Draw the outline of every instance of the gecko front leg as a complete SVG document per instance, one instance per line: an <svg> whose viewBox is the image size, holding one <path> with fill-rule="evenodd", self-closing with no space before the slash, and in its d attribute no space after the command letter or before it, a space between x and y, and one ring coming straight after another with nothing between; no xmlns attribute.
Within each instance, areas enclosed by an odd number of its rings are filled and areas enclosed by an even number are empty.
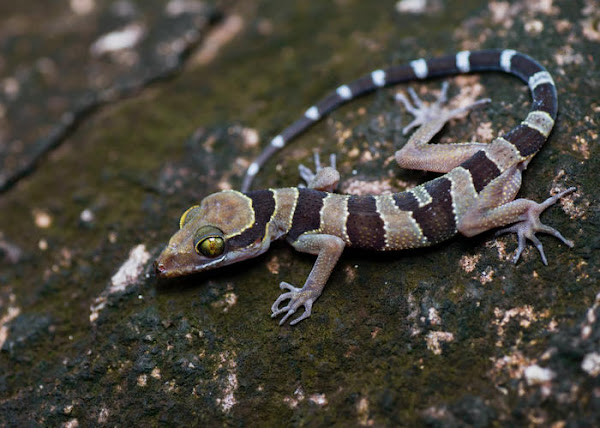
<svg viewBox="0 0 600 428"><path fill-rule="evenodd" d="M311 169L302 164L299 165L299 172L302 179L306 182L306 187L318 190L332 192L336 189L340 179L340 175L336 168L336 158L335 154L330 154L330 166L322 167L320 161L319 154L315 150L314 154L315 172L313 173Z"/></svg>
<svg viewBox="0 0 600 428"><path fill-rule="evenodd" d="M324 234L307 234L302 235L292 244L296 250L307 253L317 255L317 259L303 287L298 288L286 282L281 282L280 288L290 290L279 296L272 306L272 318L285 314L279 324L281 325L302 306L304 306L304 313L289 323L294 325L310 316L313 303L321 294L323 289L345 246L344 240L336 236ZM279 307L282 302L289 299L287 306Z"/></svg>

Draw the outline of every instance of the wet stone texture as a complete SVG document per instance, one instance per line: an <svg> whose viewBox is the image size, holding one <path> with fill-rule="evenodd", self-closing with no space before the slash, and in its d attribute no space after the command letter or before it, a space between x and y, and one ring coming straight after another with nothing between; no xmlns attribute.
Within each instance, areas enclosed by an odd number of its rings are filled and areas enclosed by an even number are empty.
<svg viewBox="0 0 600 428"><path fill-rule="evenodd" d="M218 12L207 4L188 0L158 1L154 0L122 1L71 0L56 3L20 2L18 6L5 3L0 9L0 78L0 191L8 188L21 177L30 172L40 157L61 143L81 120L98 106L134 94L153 81L166 78L179 68L189 49L195 46L210 23L218 18Z"/></svg>
<svg viewBox="0 0 600 428"><path fill-rule="evenodd" d="M0 426L224 425L463 426L593 426L600 417L600 224L598 175L600 4L592 0L461 2L461 9L446 1L312 2L227 1L214 3L180 0L166 2L70 0L51 6L27 0L0 5L0 277ZM231 267L174 281L157 281L151 264L176 228L180 213L212 191L239 187L245 168L271 138L329 90L379 67L461 50L495 47L518 49L536 58L550 70L558 87L560 114L552 136L526 170L520 195L538 201L572 185L578 190L544 213L542 219L576 242L572 250L549 236L541 236L550 264L546 267L530 244L517 266L509 262L517 245L515 236L458 238L429 249L392 254L344 253L310 318L291 328L270 318L270 304L280 295L279 281L302 285L315 257L297 253L284 243L274 243L265 256ZM343 192L358 193L404 190L435 175L397 168L392 154L407 141L400 131L411 119L392 99L400 87L384 89L340 108L275 156L259 173L254 187L278 187L298 184L297 164L310 163L313 150L337 153ZM527 88L513 77L493 73L447 79L457 104L488 96L493 102L444 128L436 142L488 141L522 121L531 105ZM411 85L429 102L440 89L441 80ZM147 85L176 69L172 79Z"/></svg>

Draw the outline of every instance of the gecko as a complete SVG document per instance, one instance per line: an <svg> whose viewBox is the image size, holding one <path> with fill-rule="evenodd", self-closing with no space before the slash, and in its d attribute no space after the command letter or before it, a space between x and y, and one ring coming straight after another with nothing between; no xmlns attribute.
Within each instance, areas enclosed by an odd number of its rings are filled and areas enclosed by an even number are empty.
<svg viewBox="0 0 600 428"><path fill-rule="evenodd" d="M575 189L571 187L539 203L523 198L515 199L520 188L523 171L548 138L555 123L558 107L555 83L547 70L531 57L511 49L497 50L464 51L431 59L418 59L402 65L376 70L348 84L340 86L316 104L307 109L303 115L274 138L247 170L240 190L225 190L205 197L200 203L187 209L180 218L179 227L155 262L158 277L171 278L217 268L255 257L267 251L272 241L285 238L297 251L316 255L316 260L302 288L283 281L279 287L284 291L271 306L272 317L282 316L280 326L302 307L304 311L289 323L296 324L310 316L314 302L320 296L345 247L379 251L392 251L431 246L459 234L469 237L500 227L499 233L517 233L518 246L513 261L518 261L529 239L539 251L543 263L547 266L547 259L536 233L550 234L572 248L574 244L555 229L542 223L539 218L542 212ZM266 160L297 136L337 107L359 96L389 85L432 78L485 71L498 71L514 75L528 85L532 98L530 112L520 124L488 143L470 142L446 144L429 144L431 140L449 121L490 100L479 100L466 107L453 109L447 107L447 83L443 84L439 98L426 106L412 89L407 89L411 100L401 93L395 97L415 119L402 130L405 134L415 128L407 143L394 154L399 167L436 172L444 174L404 192L374 195L349 195L334 192L340 178L332 158L332 166L321 167L316 157L316 172L302 166L299 171L309 186L258 190L250 190L252 180Z"/></svg>

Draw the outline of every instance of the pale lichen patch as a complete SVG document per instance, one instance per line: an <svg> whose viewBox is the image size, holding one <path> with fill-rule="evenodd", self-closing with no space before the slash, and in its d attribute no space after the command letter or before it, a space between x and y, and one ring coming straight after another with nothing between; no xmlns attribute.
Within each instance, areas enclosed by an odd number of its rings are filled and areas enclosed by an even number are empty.
<svg viewBox="0 0 600 428"><path fill-rule="evenodd" d="M550 396L551 392L552 392L551 385L552 380L556 377L556 373L550 369L541 367L537 364L533 364L528 366L524 370L524 378L529 386L535 385L540 387L540 391L543 396L546 397Z"/></svg>
<svg viewBox="0 0 600 428"><path fill-rule="evenodd" d="M525 368L524 373L524 377L529 385L533 385L546 383L551 381L557 375L550 369L541 367L537 364L533 364Z"/></svg>
<svg viewBox="0 0 600 428"><path fill-rule="evenodd" d="M5 313L0 319L0 348L1 350L8 337L9 329L8 324L18 316L20 315L21 311L19 307L14 305L16 298L15 294L9 294L9 303ZM0 309L3 302L0 299Z"/></svg>
<svg viewBox="0 0 600 428"><path fill-rule="evenodd" d="M442 351L442 344L448 342L454 341L454 337L453 333L449 332L435 331L431 331L426 335L425 339L427 346L428 350L432 351L436 355L441 355Z"/></svg>
<svg viewBox="0 0 600 428"><path fill-rule="evenodd" d="M475 254L477 255L463 255L459 261L459 265L465 272L469 273L474 271L478 262L480 261L481 255L479 254Z"/></svg>
<svg viewBox="0 0 600 428"><path fill-rule="evenodd" d="M596 312L600 304L600 292L595 296L595 300L592 306L587 310L586 314L586 318L582 325L581 330L581 339L585 340L589 339L593 331L593 326L596 321Z"/></svg>
<svg viewBox="0 0 600 428"><path fill-rule="evenodd" d="M525 368L532 364L531 360L523 355L521 351L517 351L499 358L492 359L493 363L490 374L491 374L493 378L496 377L503 372L507 373L510 378L515 379L519 379L523 377Z"/></svg>
<svg viewBox="0 0 600 428"><path fill-rule="evenodd" d="M62 425L63 428L78 428L79 426L79 424L78 419L74 418L75 419L71 419L63 424Z"/></svg>
<svg viewBox="0 0 600 428"><path fill-rule="evenodd" d="M110 415L110 414L109 410L105 407L102 407L99 412L97 422L100 424L104 424L107 422Z"/></svg>
<svg viewBox="0 0 600 428"><path fill-rule="evenodd" d="M484 271L480 272L479 277L477 278L482 285L492 282L495 271L494 270L491 266L487 266Z"/></svg>
<svg viewBox="0 0 600 428"><path fill-rule="evenodd" d="M96 5L94 0L70 0L69 3L71 10L77 15L81 16L86 15L90 13L94 10Z"/></svg>
<svg viewBox="0 0 600 428"><path fill-rule="evenodd" d="M590 152L588 140L581 135L577 135L574 137L575 141L571 146L572 150L581 154L584 160L589 160L590 156Z"/></svg>
<svg viewBox="0 0 600 428"><path fill-rule="evenodd" d="M155 379L160 380L161 378L162 377L160 368L156 367L151 371L150 376Z"/></svg>
<svg viewBox="0 0 600 428"><path fill-rule="evenodd" d="M101 311L106 305L109 296L124 291L131 286L137 283L147 262L149 261L151 256L144 244L139 244L130 251L128 259L124 262L116 273L112 277L108 287L104 290L100 296L96 298L90 308L90 322L95 322L98 318Z"/></svg>
<svg viewBox="0 0 600 428"><path fill-rule="evenodd" d="M146 374L142 374L137 377L137 386L142 387L146 387L148 378Z"/></svg>
<svg viewBox="0 0 600 428"><path fill-rule="evenodd" d="M373 181L367 181L356 179L350 179L344 183L342 193L346 194L357 195L373 194L376 195L378 194L393 193L395 190L391 184L391 179L385 179Z"/></svg>
<svg viewBox="0 0 600 428"><path fill-rule="evenodd" d="M250 148L255 147L259 144L260 140L259 134L257 130L252 128L241 128L241 134L243 142L245 148Z"/></svg>
<svg viewBox="0 0 600 428"><path fill-rule="evenodd" d="M276 275L279 274L280 268L280 264L279 259L277 255L273 255L268 261L266 265L268 270L272 275Z"/></svg>
<svg viewBox="0 0 600 428"><path fill-rule="evenodd" d="M498 253L498 258L501 260L508 261L512 260L512 255L508 254L506 247L506 243L502 240L497 239L490 241L486 242L485 246L488 248L496 248Z"/></svg>
<svg viewBox="0 0 600 428"><path fill-rule="evenodd" d="M124 291L129 286L135 283L141 274L145 265L149 260L151 256L144 244L139 244L130 251L128 259L125 262L113 276L111 279L111 284L108 292L111 294Z"/></svg>
<svg viewBox="0 0 600 428"><path fill-rule="evenodd" d="M287 396L283 398L283 402L289 406L292 409L296 408L299 404L301 402L305 399L305 394L302 387L298 386L294 392L292 396Z"/></svg>
<svg viewBox="0 0 600 428"><path fill-rule="evenodd" d="M167 15L175 17L183 14L196 13L200 13L207 7L203 2L195 0L170 0L165 7L165 11Z"/></svg>
<svg viewBox="0 0 600 428"><path fill-rule="evenodd" d="M410 333L411 337L417 336L421 333L421 329L418 324L419 318L419 306L412 292L409 292L407 297L408 309L409 312L406 319L412 321L410 328Z"/></svg>
<svg viewBox="0 0 600 428"><path fill-rule="evenodd" d="M49 228L52 224L53 219L51 215L45 210L39 209L35 209L31 212L34 218L34 222L37 227L41 229L45 229Z"/></svg>
<svg viewBox="0 0 600 428"><path fill-rule="evenodd" d="M518 319L519 326L523 328L528 328L532 323L541 319L549 317L549 312L547 311L536 313L531 305L525 305L523 306L517 307L504 311L499 308L495 308L494 311L495 318L497 318L491 322L497 327L497 333L498 339L496 343L496 347L502 347L505 336L506 326L514 319Z"/></svg>
<svg viewBox="0 0 600 428"><path fill-rule="evenodd" d="M205 65L213 61L214 59L224 46L230 42L235 36L243 30L245 24L243 18L238 15L230 15L219 24L206 36L202 45L191 61L193 65Z"/></svg>
<svg viewBox="0 0 600 428"><path fill-rule="evenodd" d="M432 307L430 307L428 311L428 320L431 325L441 325L442 321L442 320L436 308Z"/></svg>
<svg viewBox="0 0 600 428"><path fill-rule="evenodd" d="M572 65L582 65L584 62L584 58L582 54L578 52L570 45L565 45L557 50L553 56L554 60L559 66Z"/></svg>
<svg viewBox="0 0 600 428"><path fill-rule="evenodd" d="M494 138L495 134L492 124L489 120L485 122L481 122L478 126L475 133L477 141L482 142L490 141Z"/></svg>
<svg viewBox="0 0 600 428"><path fill-rule="evenodd" d="M590 201L585 197L580 189L577 189L576 191L560 199L560 205L565 213L568 214L571 220L580 219L587 219L587 211L590 205ZM552 182L552 186L550 192L551 195L555 195L565 190L569 186L565 186L563 178L567 176L565 170L560 170Z"/></svg>
<svg viewBox="0 0 600 428"><path fill-rule="evenodd" d="M235 360L235 354L231 354L228 352L220 353L220 363L215 375L216 376L224 370L225 374L225 378L223 381L223 388L221 392L221 397L217 398L216 402L220 407L222 411L226 413L230 411L237 402L234 395L238 387L237 370L237 364Z"/></svg>
<svg viewBox="0 0 600 428"><path fill-rule="evenodd" d="M600 42L600 21L596 16L592 16L585 19L581 22L582 30L584 37L591 41L596 42Z"/></svg>
<svg viewBox="0 0 600 428"><path fill-rule="evenodd" d="M225 314L238 302L238 295L231 291L227 291L219 300L212 303L211 306L215 308L220 308Z"/></svg>
<svg viewBox="0 0 600 428"><path fill-rule="evenodd" d="M325 407L328 403L328 401L325 395L326 394L324 394L315 393L308 396L308 400L317 405L320 407Z"/></svg>
<svg viewBox="0 0 600 428"><path fill-rule="evenodd" d="M140 23L135 22L125 26L118 30L104 34L93 43L90 48L90 53L94 56L101 56L105 54L133 48L141 41L146 32L144 26Z"/></svg>
<svg viewBox="0 0 600 428"><path fill-rule="evenodd" d="M458 92L450 101L448 105L449 108L464 108L471 105L481 97L484 91L484 87L480 82L480 77L475 75L459 75L454 80L455 86L458 86ZM462 117L466 117L471 112L466 109Z"/></svg>
<svg viewBox="0 0 600 428"><path fill-rule="evenodd" d="M493 360L493 365L489 374L492 379L500 380L502 374L508 375L511 379L522 380L518 383L517 390L518 397L526 395L526 386L538 386L543 397L548 397L551 393L552 381L557 375L550 369L539 366L537 358L531 359L527 357L520 351L516 351L512 353ZM503 391L507 391L504 387L499 385L506 383L503 379L496 387Z"/></svg>
<svg viewBox="0 0 600 428"><path fill-rule="evenodd" d="M592 352L585 355L582 362L581 366L582 370L583 370L593 377L597 377L600 373L600 353L596 352Z"/></svg>
<svg viewBox="0 0 600 428"><path fill-rule="evenodd" d="M543 22L537 19L533 19L526 22L525 22L524 26L524 30L531 36L536 36L540 34L541 34L544 29L544 25Z"/></svg>
<svg viewBox="0 0 600 428"><path fill-rule="evenodd" d="M425 14L427 7L427 0L401 0L396 3L395 7L396 11L402 14L406 13L411 14Z"/></svg>
<svg viewBox="0 0 600 428"><path fill-rule="evenodd" d="M373 426L374 424L373 419L369 418L369 400L365 397L361 397L356 404L357 422L359 426Z"/></svg>

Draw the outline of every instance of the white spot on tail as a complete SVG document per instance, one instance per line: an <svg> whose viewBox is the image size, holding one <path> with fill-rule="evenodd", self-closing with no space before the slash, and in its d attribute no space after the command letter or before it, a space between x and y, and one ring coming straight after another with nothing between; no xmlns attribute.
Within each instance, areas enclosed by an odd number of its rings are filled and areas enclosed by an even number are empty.
<svg viewBox="0 0 600 428"><path fill-rule="evenodd" d="M511 64L512 58L517 52L514 50L505 50L501 52L500 61L500 65L503 70L510 73L511 71Z"/></svg>
<svg viewBox="0 0 600 428"><path fill-rule="evenodd" d="M529 78L528 84L531 91L534 91L535 88L541 84L550 83L554 86L554 82L550 74L546 71L541 71L536 73Z"/></svg>
<svg viewBox="0 0 600 428"><path fill-rule="evenodd" d="M270 143L273 146L278 148L282 148L285 144L285 142L282 136L280 135L278 135L272 139Z"/></svg>
<svg viewBox="0 0 600 428"><path fill-rule="evenodd" d="M259 166L256 162L252 162L248 168L247 173L250 176L255 176L259 170Z"/></svg>
<svg viewBox="0 0 600 428"><path fill-rule="evenodd" d="M341 85L343 86L338 87L336 91L339 96L343 99L348 100L352 98L352 92L350 88L346 85Z"/></svg>
<svg viewBox="0 0 600 428"><path fill-rule="evenodd" d="M320 116L320 114L317 107L316 106L312 106L305 112L305 116L310 119L314 121L315 121L319 120Z"/></svg>
<svg viewBox="0 0 600 428"><path fill-rule="evenodd" d="M522 123L530 128L534 129L541 133L544 137L548 137L554 125L554 121L550 115L546 112L542 111L531 111L526 118Z"/></svg>
<svg viewBox="0 0 600 428"><path fill-rule="evenodd" d="M384 86L386 82L385 81L386 75L385 71L379 69L377 70L376 70L371 73L371 77L373 82L376 86L380 87Z"/></svg>
<svg viewBox="0 0 600 428"><path fill-rule="evenodd" d="M418 59L410 62L410 64L416 76L421 79L425 79L427 77L428 73L428 69L426 61L423 59Z"/></svg>
<svg viewBox="0 0 600 428"><path fill-rule="evenodd" d="M456 65L459 70L463 73L468 73L470 70L470 52L468 51L461 51L456 54Z"/></svg>

